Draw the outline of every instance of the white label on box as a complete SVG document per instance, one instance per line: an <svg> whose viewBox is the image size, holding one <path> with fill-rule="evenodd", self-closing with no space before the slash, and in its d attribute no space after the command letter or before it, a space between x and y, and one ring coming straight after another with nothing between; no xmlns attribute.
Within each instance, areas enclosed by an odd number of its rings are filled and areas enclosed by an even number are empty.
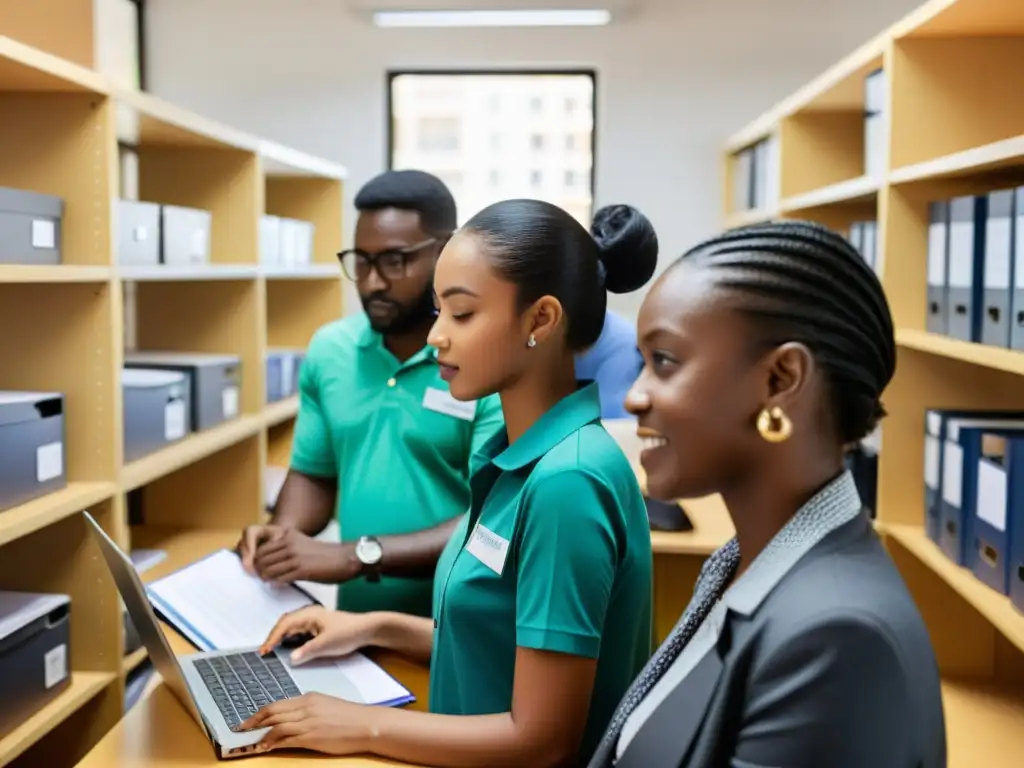
<svg viewBox="0 0 1024 768"><path fill-rule="evenodd" d="M134 237L135 241L140 242L145 242L148 238L148 230L146 226L142 225L137 225L134 230Z"/></svg>
<svg viewBox="0 0 1024 768"><path fill-rule="evenodd" d="M943 461L942 497L948 504L958 510L961 509L962 497L963 469L963 451L959 444L947 441L944 447Z"/></svg>
<svg viewBox="0 0 1024 768"><path fill-rule="evenodd" d="M206 258L206 232L202 229L197 229L192 234L191 255L193 259L201 260Z"/></svg>
<svg viewBox="0 0 1024 768"><path fill-rule="evenodd" d="M31 238L33 247L39 249L52 249L56 247L56 232L54 222L47 220L34 219L32 222L32 229Z"/></svg>
<svg viewBox="0 0 1024 768"><path fill-rule="evenodd" d="M931 435L926 435L925 440L925 450L924 473L925 484L930 489L939 490L940 444L938 438Z"/></svg>
<svg viewBox="0 0 1024 768"><path fill-rule="evenodd" d="M63 474L63 442L55 442L37 447L37 482L43 483L59 477Z"/></svg>
<svg viewBox="0 0 1024 768"><path fill-rule="evenodd" d="M239 404L239 392L237 387L231 386L224 389L222 393L222 409L224 418L233 418L238 414Z"/></svg>
<svg viewBox="0 0 1024 768"><path fill-rule="evenodd" d="M281 391L283 396L289 396L293 394L294 366L294 358L291 354L282 355L281 362Z"/></svg>
<svg viewBox="0 0 1024 768"><path fill-rule="evenodd" d="M186 432L186 410L184 401L180 400L176 400L168 403L165 407L165 440L170 441L178 440L185 436Z"/></svg>
<svg viewBox="0 0 1024 768"><path fill-rule="evenodd" d="M44 684L47 689L53 688L67 678L68 673L67 662L67 645L61 644L47 652L44 656Z"/></svg>

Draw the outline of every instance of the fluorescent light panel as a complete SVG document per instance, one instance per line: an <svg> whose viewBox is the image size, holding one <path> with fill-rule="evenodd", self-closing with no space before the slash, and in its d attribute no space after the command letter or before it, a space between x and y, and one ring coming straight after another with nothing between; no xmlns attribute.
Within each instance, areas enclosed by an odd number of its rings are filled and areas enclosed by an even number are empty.
<svg viewBox="0 0 1024 768"><path fill-rule="evenodd" d="M607 25L611 19L610 11L601 9L560 10L477 10L381 11L373 14L375 26L388 28L411 27L532 27L555 26L598 26Z"/></svg>

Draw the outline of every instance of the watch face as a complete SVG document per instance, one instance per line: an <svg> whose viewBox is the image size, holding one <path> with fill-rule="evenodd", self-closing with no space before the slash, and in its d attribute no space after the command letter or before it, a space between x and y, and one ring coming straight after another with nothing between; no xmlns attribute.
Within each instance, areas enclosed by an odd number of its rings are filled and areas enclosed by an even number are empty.
<svg viewBox="0 0 1024 768"><path fill-rule="evenodd" d="M373 565L380 561L382 554L382 547L378 541L370 539L363 539L358 542L356 549L356 555L361 562L368 565Z"/></svg>

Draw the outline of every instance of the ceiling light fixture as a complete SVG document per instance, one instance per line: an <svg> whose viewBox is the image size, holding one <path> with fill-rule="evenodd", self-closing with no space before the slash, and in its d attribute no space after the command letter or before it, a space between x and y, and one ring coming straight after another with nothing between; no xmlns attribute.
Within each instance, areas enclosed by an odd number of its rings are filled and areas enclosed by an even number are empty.
<svg viewBox="0 0 1024 768"><path fill-rule="evenodd" d="M608 10L596 9L562 10L478 10L378 11L372 15L375 26L386 28L470 27L533 27L556 26L602 26L610 23L611 15Z"/></svg>

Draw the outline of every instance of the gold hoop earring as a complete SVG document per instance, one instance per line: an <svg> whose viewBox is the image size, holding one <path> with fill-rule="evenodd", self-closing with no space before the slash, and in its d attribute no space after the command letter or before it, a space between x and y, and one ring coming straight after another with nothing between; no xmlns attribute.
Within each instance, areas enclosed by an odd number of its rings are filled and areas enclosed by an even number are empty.
<svg viewBox="0 0 1024 768"><path fill-rule="evenodd" d="M757 420L757 430L764 440L771 443L782 443L791 436L793 427L792 422L780 407L776 406L770 409L762 408Z"/></svg>

